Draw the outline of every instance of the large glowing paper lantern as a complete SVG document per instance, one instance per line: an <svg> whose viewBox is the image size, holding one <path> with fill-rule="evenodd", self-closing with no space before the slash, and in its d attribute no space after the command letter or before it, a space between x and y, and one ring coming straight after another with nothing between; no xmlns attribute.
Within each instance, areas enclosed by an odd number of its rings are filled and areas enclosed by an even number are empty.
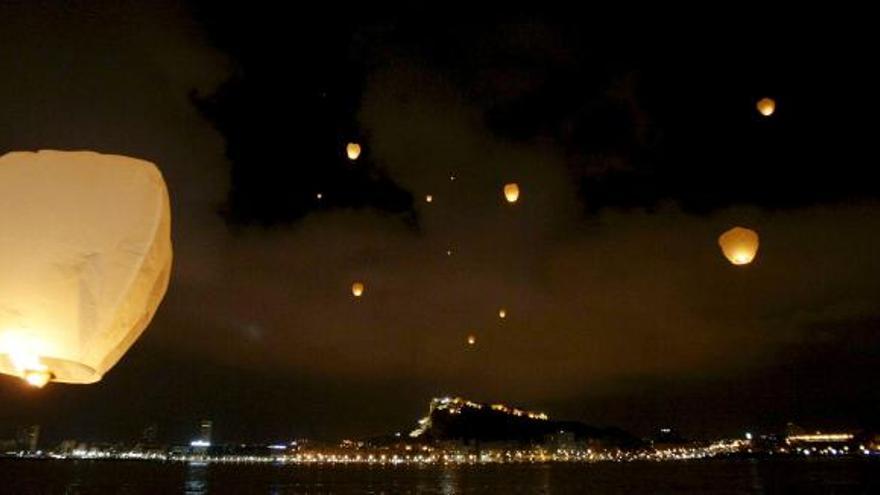
<svg viewBox="0 0 880 495"><path fill-rule="evenodd" d="M127 157L85 152L42 151L9 153L0 157L0 372L21 377L34 386L41 386L50 380L67 383L94 383L113 367L147 327L165 293L169 280L172 256L169 201L166 186L158 169L152 163Z"/></svg>
<svg viewBox="0 0 880 495"><path fill-rule="evenodd" d="M518 184L514 183L509 183L504 186L503 191L506 200L510 203L514 203L518 200L520 192Z"/></svg>
<svg viewBox="0 0 880 495"><path fill-rule="evenodd" d="M757 233L753 230L741 227L734 227L721 235L718 240L720 246L725 257L734 265L743 265L751 263L755 257L759 246L759 238Z"/></svg>
<svg viewBox="0 0 880 495"><path fill-rule="evenodd" d="M361 146L357 143L351 142L346 145L346 153L348 158L353 161L359 157L361 153Z"/></svg>
<svg viewBox="0 0 880 495"><path fill-rule="evenodd" d="M758 110L763 116L768 117L772 115L775 111L776 102L771 98L763 98L757 102L756 106Z"/></svg>

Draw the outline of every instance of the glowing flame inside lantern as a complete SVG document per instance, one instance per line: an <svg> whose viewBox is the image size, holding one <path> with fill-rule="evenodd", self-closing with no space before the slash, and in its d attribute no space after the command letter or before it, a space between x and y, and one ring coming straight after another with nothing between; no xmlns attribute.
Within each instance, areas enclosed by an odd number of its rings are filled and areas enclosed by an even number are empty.
<svg viewBox="0 0 880 495"><path fill-rule="evenodd" d="M5 354L10 362L14 371L30 385L41 388L47 384L53 376L47 365L42 362L39 355L39 346L19 332L8 331L3 333L0 339L0 353Z"/></svg>
<svg viewBox="0 0 880 495"><path fill-rule="evenodd" d="M23 379L30 385L37 388L43 388L52 378L52 373L47 370L26 370L23 375Z"/></svg>

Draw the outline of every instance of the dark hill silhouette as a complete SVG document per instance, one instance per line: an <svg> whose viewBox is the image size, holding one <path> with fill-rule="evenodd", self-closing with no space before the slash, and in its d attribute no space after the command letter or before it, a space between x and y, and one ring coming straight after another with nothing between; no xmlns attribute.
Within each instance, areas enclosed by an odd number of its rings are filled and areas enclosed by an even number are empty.
<svg viewBox="0 0 880 495"><path fill-rule="evenodd" d="M432 399L429 415L420 421L420 428L413 432L412 436L424 441L438 442L449 441L460 441L467 443L505 442L530 445L559 442L561 438L582 444L608 448L634 448L640 446L642 442L623 430L613 427L603 428L591 426L577 421L551 421L545 414L527 411L499 404L491 405L477 403L458 398Z"/></svg>

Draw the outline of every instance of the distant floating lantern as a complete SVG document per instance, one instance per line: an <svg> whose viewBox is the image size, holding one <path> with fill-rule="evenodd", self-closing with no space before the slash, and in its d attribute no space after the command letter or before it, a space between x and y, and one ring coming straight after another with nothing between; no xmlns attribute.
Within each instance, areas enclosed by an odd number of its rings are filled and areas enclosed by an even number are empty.
<svg viewBox="0 0 880 495"><path fill-rule="evenodd" d="M759 246L759 237L757 233L751 229L740 227L735 227L723 233L719 238L718 242L725 257L734 265L745 265L751 263L755 257Z"/></svg>
<svg viewBox="0 0 880 495"><path fill-rule="evenodd" d="M358 159L361 153L361 146L357 143L351 142L346 145L346 152L349 159L353 161Z"/></svg>
<svg viewBox="0 0 880 495"><path fill-rule="evenodd" d="M763 98L757 102L756 106L758 110L763 116L768 117L772 115L775 111L776 102L771 98Z"/></svg>
<svg viewBox="0 0 880 495"><path fill-rule="evenodd" d="M499 308L498 314L499 318L504 319L506 318L507 314L506 310L505 308L501 308L500 310Z"/></svg>
<svg viewBox="0 0 880 495"><path fill-rule="evenodd" d="M476 344L476 336L472 334L467 336L467 344L470 346L472 346Z"/></svg>
<svg viewBox="0 0 880 495"><path fill-rule="evenodd" d="M0 157L0 346L0 373L17 376L38 388L51 381L82 384L97 382L114 366L147 327L165 293L169 281L172 259L169 198L161 173L152 163L128 157L85 152L42 151L9 153Z"/></svg>
<svg viewBox="0 0 880 495"><path fill-rule="evenodd" d="M514 203L518 201L519 196L520 192L518 184L514 183L509 183L504 186L503 190L506 200L510 203Z"/></svg>
<svg viewBox="0 0 880 495"><path fill-rule="evenodd" d="M446 251L446 255L448 256L452 256L453 252L453 250L451 249L447 249Z"/></svg>
<svg viewBox="0 0 880 495"><path fill-rule="evenodd" d="M323 198L323 194L319 192L319 193L316 194L316 199L321 200Z"/></svg>
<svg viewBox="0 0 880 495"><path fill-rule="evenodd" d="M432 195L426 195L425 197L425 201L428 203L432 203L433 199Z"/></svg>
<svg viewBox="0 0 880 495"><path fill-rule="evenodd" d="M352 294L356 297L360 297L363 295L365 288L364 284L360 282L356 282L352 284Z"/></svg>
<svg viewBox="0 0 880 495"><path fill-rule="evenodd" d="M450 174L449 179L450 181L454 181L456 180L456 176L454 174Z"/></svg>

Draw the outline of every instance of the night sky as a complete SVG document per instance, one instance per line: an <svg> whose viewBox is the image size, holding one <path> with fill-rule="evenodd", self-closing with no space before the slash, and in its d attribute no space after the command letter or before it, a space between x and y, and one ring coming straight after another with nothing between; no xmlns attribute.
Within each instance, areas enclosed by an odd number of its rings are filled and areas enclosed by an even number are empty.
<svg viewBox="0 0 880 495"><path fill-rule="evenodd" d="M216 441L263 441L305 436L329 439L375 435L413 427L433 395L457 394L479 401L502 401L593 424L618 425L640 435L666 424L691 437L777 430L790 420L806 426L877 427L880 413L880 192L877 151L878 81L870 15L797 12L617 12L427 11L369 12L334 7L314 12L257 1L225 6L205 2L2 2L0 8L0 150L87 149L155 161L165 175L172 199L175 263L171 286L152 324L120 363L96 385L27 388L15 377L0 376L0 438L14 437L16 427L40 423L46 440L136 440L145 425L157 422L164 442L187 442L200 418L213 418ZM721 256L716 237L737 224L758 230L762 244L754 264L736 268ZM520 202L507 205L500 191L506 182L520 183ZM765 95L777 100L776 114L764 119L754 105ZM361 142L363 154L352 163L343 150L348 141ZM358 279L367 285L364 297L353 299L350 285Z"/></svg>

